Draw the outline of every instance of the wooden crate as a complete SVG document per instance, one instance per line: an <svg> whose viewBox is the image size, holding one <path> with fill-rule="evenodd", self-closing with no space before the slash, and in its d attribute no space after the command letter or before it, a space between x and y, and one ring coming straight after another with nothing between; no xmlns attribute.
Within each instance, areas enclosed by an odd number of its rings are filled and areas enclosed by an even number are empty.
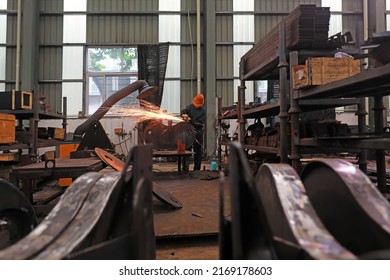
<svg viewBox="0 0 390 280"><path fill-rule="evenodd" d="M3 110L31 110L32 108L32 92L21 91L17 91L13 90L9 92L2 92L0 93L0 97L2 101L0 103L0 109Z"/></svg>
<svg viewBox="0 0 390 280"><path fill-rule="evenodd" d="M321 85L346 78L352 76L361 72L361 64L360 60L355 60L351 58L338 58L318 57L306 59L306 65L301 65L293 66L293 83L294 89L298 89L317 85Z"/></svg>
<svg viewBox="0 0 390 280"><path fill-rule="evenodd" d="M61 128L52 127L48 127L48 136L54 139L60 140L64 140L65 138L65 129Z"/></svg>
<svg viewBox="0 0 390 280"><path fill-rule="evenodd" d="M1 153L0 154L0 162L4 162L17 161L19 160L19 153L17 152L10 152L4 153L5 152Z"/></svg>
<svg viewBox="0 0 390 280"><path fill-rule="evenodd" d="M0 144L7 144L14 143L15 141L15 116L11 114L0 114Z"/></svg>

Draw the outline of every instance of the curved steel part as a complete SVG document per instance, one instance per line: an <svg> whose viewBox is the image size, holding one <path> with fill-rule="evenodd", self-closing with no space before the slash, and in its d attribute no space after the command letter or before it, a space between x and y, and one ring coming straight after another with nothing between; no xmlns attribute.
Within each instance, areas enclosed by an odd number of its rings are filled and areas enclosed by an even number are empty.
<svg viewBox="0 0 390 280"><path fill-rule="evenodd" d="M160 201L174 208L178 209L183 207L183 205L178 199L161 187L156 183L153 183L153 195ZM96 153L106 164L110 166L114 169L118 171L123 171L125 164L125 163L118 158L106 151L100 148L95 148Z"/></svg>
<svg viewBox="0 0 390 280"><path fill-rule="evenodd" d="M37 224L37 220L34 209L24 194L11 184L3 179L0 179L0 227L4 230L0 230L4 233L8 232L8 240L1 240L0 249L2 249L16 242L28 234Z"/></svg>
<svg viewBox="0 0 390 280"><path fill-rule="evenodd" d="M256 187L258 195L262 201L274 242L274 247L279 259L357 259L354 255L341 246L326 229L315 212L307 196L303 185L299 177L295 171L290 165L284 164L262 164L258 172L256 178Z"/></svg>
<svg viewBox="0 0 390 280"><path fill-rule="evenodd" d="M356 166L344 160L336 159L325 159L308 163L303 170L301 177L305 187L308 196L314 208L322 222L332 235L345 247L358 256L362 254L366 254L373 251L390 249L390 207L388 203L364 173L359 170Z"/></svg>
<svg viewBox="0 0 390 280"><path fill-rule="evenodd" d="M122 171L124 167L125 163L117 157L114 155L108 152L103 149L96 147L94 151L101 160L109 166L113 168L114 170L118 171Z"/></svg>
<svg viewBox="0 0 390 280"><path fill-rule="evenodd" d="M220 233L227 238L231 235L231 242L225 241L223 245L231 248L220 249L225 252L231 252L231 256L220 256L224 259L273 259L275 256L272 246L272 237L269 231L264 209L261 202L256 194L255 183L249 167L248 161L240 143L234 142L230 144L230 164L229 168L230 172L231 202L231 225L223 228L220 230L231 230L231 232L226 232Z"/></svg>
<svg viewBox="0 0 390 280"><path fill-rule="evenodd" d="M108 204L108 202L115 188L117 187L120 176L120 172L113 172L111 173L104 173L98 180L94 182L93 187L89 192L81 208L78 212L76 218L70 223L67 226L55 240L37 255L33 258L35 259L58 260L63 259L68 255L78 249L85 239L93 232L94 228L98 225L98 221L102 218L106 209L115 206ZM93 173L87 173L83 179L87 181ZM83 188L82 185L73 185L69 188ZM57 224L62 221L57 220L52 224Z"/></svg>
<svg viewBox="0 0 390 280"><path fill-rule="evenodd" d="M163 124L159 121L153 120L147 122L144 131L144 139L145 143L152 144L154 149L160 150L169 149L177 150L177 145L179 138L185 145L186 149L190 148L194 142L196 137L196 130L190 123L186 122L180 122L172 126Z"/></svg>
<svg viewBox="0 0 390 280"><path fill-rule="evenodd" d="M74 132L74 140L80 140L92 122L99 120L107 113L116 102L136 91L144 88L148 90L145 95L155 92L149 91L148 85L149 86L147 82L143 80L138 80L121 89L113 94L107 98L101 106L83 123L76 128Z"/></svg>
<svg viewBox="0 0 390 280"><path fill-rule="evenodd" d="M174 196L159 185L157 183L153 182L152 191L153 191L153 195L160 201L174 208L178 209L183 207L183 204Z"/></svg>
<svg viewBox="0 0 390 280"><path fill-rule="evenodd" d="M4 250L0 251L0 259L30 259L37 255L53 242L66 228L75 218L95 183L103 175L100 173L88 173L79 177L72 183L72 187L69 187L62 196L60 200L45 219L32 231L24 238L18 242Z"/></svg>

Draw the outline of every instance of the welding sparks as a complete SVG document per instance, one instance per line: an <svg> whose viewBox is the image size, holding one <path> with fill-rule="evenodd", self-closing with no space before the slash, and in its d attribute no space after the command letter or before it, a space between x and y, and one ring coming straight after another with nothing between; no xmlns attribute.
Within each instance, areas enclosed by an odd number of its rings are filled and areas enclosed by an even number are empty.
<svg viewBox="0 0 390 280"><path fill-rule="evenodd" d="M133 117L138 119L138 121L153 120L166 120L178 122L182 122L184 120L171 113L162 110L157 106L151 103L142 100L142 106L138 106L130 107L131 103L129 106L114 106L110 109L110 113L127 117Z"/></svg>

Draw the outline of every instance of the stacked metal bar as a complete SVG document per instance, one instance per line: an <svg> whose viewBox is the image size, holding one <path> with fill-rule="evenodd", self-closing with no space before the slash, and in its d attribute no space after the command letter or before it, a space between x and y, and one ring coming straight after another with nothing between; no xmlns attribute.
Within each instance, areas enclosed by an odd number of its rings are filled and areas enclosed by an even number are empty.
<svg viewBox="0 0 390 280"><path fill-rule="evenodd" d="M318 7L310 4L308 5L300 5L288 15L285 17L286 35L286 45L288 49L294 50L301 49L328 48L328 37L330 13L330 9L326 7ZM265 75L277 66L278 62L279 27L277 26L242 57L241 74L242 80L255 80Z"/></svg>

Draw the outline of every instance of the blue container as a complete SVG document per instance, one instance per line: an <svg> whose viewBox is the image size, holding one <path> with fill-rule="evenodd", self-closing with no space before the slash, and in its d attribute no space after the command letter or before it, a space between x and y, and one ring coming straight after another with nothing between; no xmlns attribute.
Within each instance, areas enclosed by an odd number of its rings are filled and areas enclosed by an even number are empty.
<svg viewBox="0 0 390 280"><path fill-rule="evenodd" d="M217 165L216 161L211 161L211 171L216 171L217 169Z"/></svg>

